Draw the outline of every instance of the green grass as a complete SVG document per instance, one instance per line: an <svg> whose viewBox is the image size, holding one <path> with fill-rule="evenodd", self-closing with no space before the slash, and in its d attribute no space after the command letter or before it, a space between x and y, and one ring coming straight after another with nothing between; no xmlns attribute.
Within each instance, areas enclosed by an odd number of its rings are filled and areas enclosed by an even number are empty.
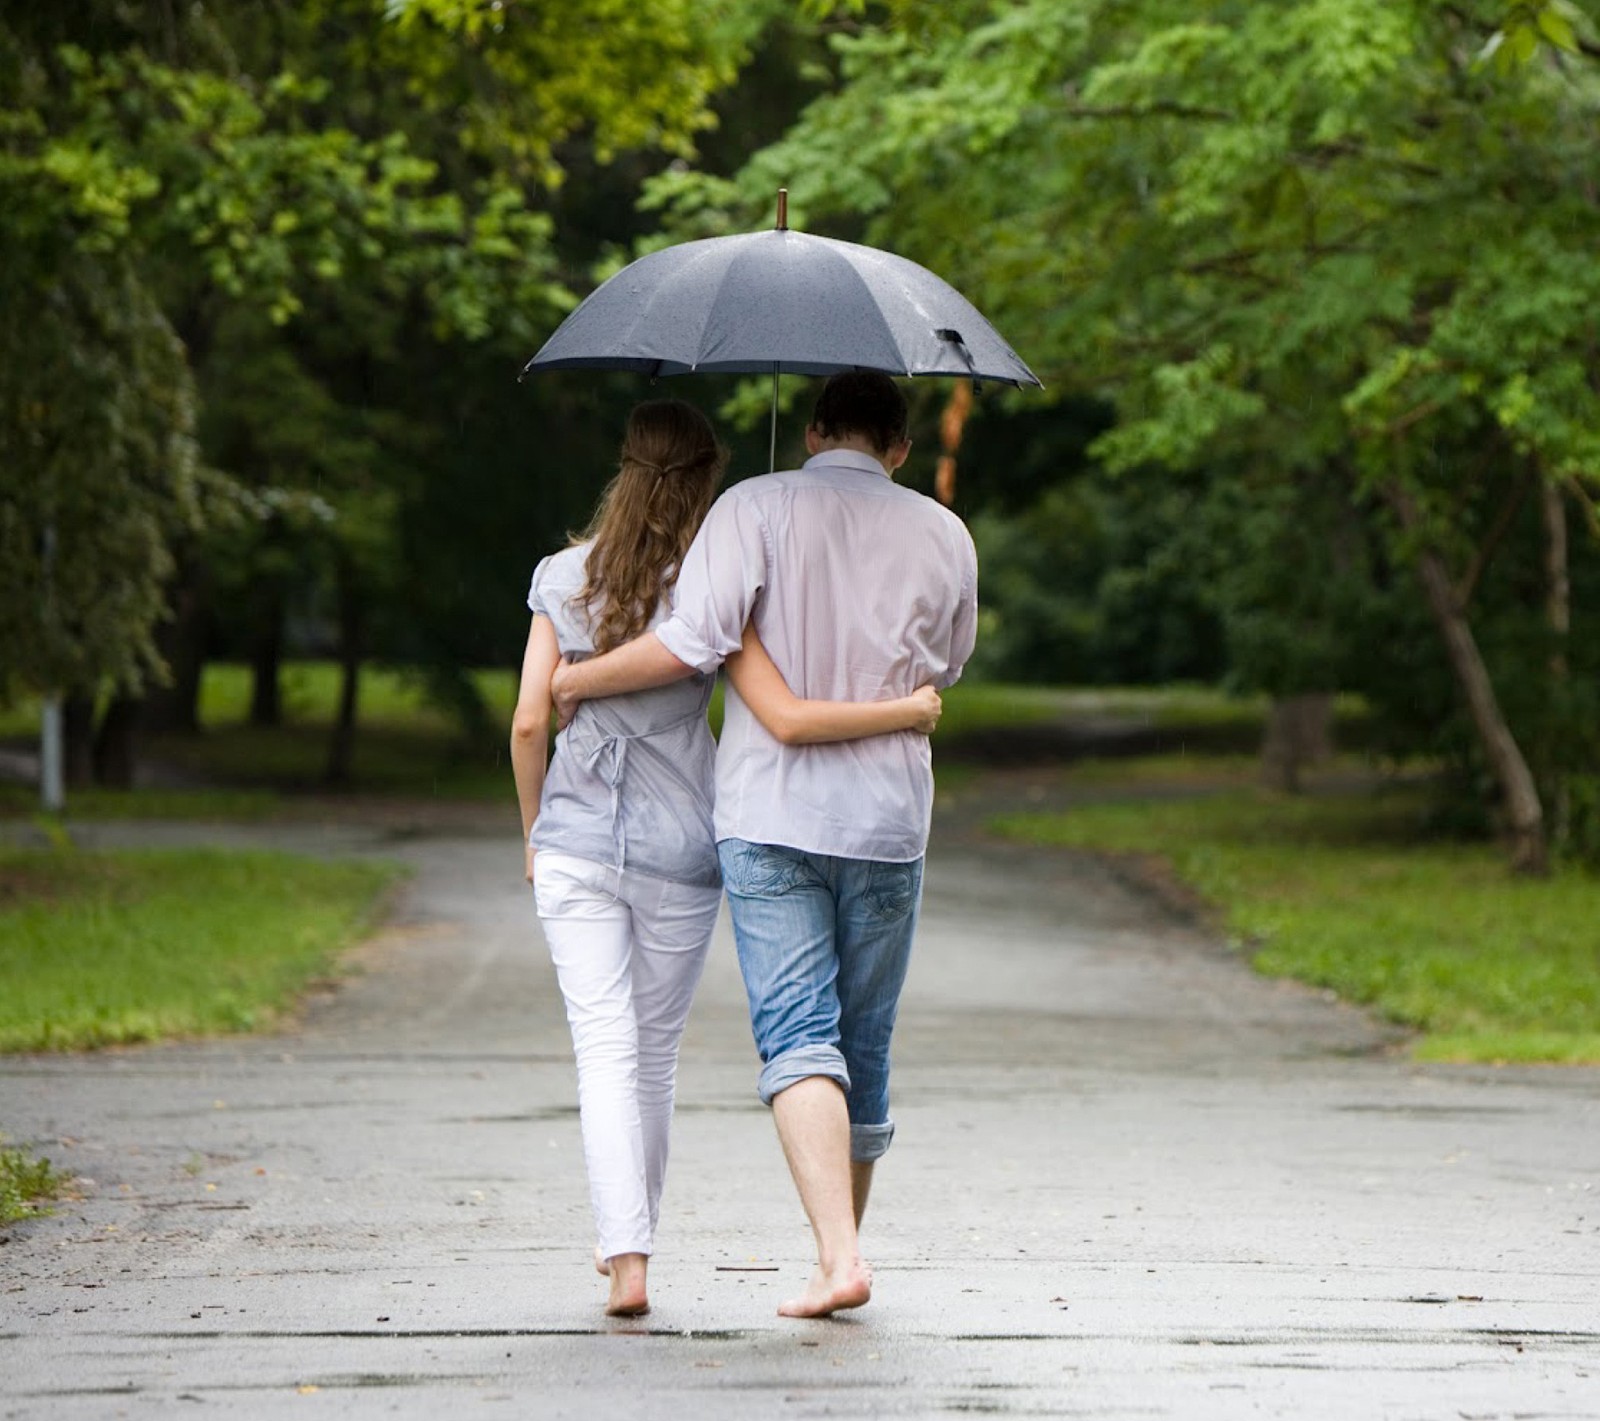
<svg viewBox="0 0 1600 1421"><path fill-rule="evenodd" d="M1437 1060L1600 1062L1600 880L1569 869L1544 882L1515 878L1493 846L1436 842L1423 836L1423 797L1398 789L1384 794L1292 799L1242 791L1179 801L1093 805L1062 812L1000 815L990 826L1005 836L1102 852L1158 855L1211 904L1260 971L1323 986L1424 1033L1414 1049L1420 1057Z"/></svg>
<svg viewBox="0 0 1600 1421"><path fill-rule="evenodd" d="M991 683L959 682L942 693L943 709L934 741L953 739L962 735L1010 727L1046 723L1060 719L1070 710L1073 693L1054 688Z"/></svg>
<svg viewBox="0 0 1600 1421"><path fill-rule="evenodd" d="M407 670L371 665L362 670L358 716L363 725L418 727L454 732L450 714L430 701L423 678ZM340 669L332 662L286 662L279 684L286 721L330 724L339 698ZM252 683L250 668L239 664L210 662L203 671L199 711L202 724L210 728L247 721ZM518 688L513 672L488 669L473 672L473 679L491 714L508 722ZM35 698L19 698L14 704L0 707L0 738L27 740L37 735L39 708Z"/></svg>
<svg viewBox="0 0 1600 1421"><path fill-rule="evenodd" d="M251 678L246 666L208 664L202 683L200 715L206 733L198 737L169 737L151 744L150 752L197 779L279 793L320 788L339 689L339 669L330 663L288 663L281 677L284 723L273 728L248 725ZM362 673L352 787L360 792L476 800L508 799L513 793L503 735L475 745L464 735L451 713L430 701L422 678L404 671L372 666ZM517 688L511 672L474 672L474 679L494 725L508 726Z"/></svg>
<svg viewBox="0 0 1600 1421"><path fill-rule="evenodd" d="M386 727L454 733L457 728L449 712L430 701L424 679L409 670L370 665L362 670L359 697L359 719L362 727ZM326 662L288 662L281 671L280 688L285 721L329 725L334 717L341 681L338 665ZM206 666L202 681L200 712L202 724L212 726L247 721L252 682L248 666L212 662ZM492 717L509 725L518 685L512 671L482 669L471 676Z"/></svg>
<svg viewBox="0 0 1600 1421"><path fill-rule="evenodd" d="M250 820L268 817L282 806L281 795L268 789L184 789L144 788L128 791L91 788L69 793L69 815L76 819L158 819L195 821L214 820ZM39 811L39 794L31 785L0 784L0 817L26 817Z"/></svg>
<svg viewBox="0 0 1600 1421"><path fill-rule="evenodd" d="M351 789L358 793L515 802L507 749L500 743L472 746L454 729L425 727L414 729L377 725L361 727L354 748ZM279 795L322 789L328 733L326 725L299 723L274 727L220 726L199 737L166 739L151 745L149 752L194 778Z"/></svg>
<svg viewBox="0 0 1600 1421"><path fill-rule="evenodd" d="M47 1159L37 1159L18 1149L0 1146L0 1225L50 1212L47 1202L61 1196L70 1182L70 1177L55 1170Z"/></svg>
<svg viewBox="0 0 1600 1421"><path fill-rule="evenodd" d="M307 982L329 971L338 953L367 926L397 866L366 862L323 862L265 853L227 853L205 850L98 853L0 848L0 1050L56 1050L247 1030L267 1025L290 1007Z"/></svg>
<svg viewBox="0 0 1600 1421"><path fill-rule="evenodd" d="M338 667L328 663L295 662L284 667L282 682L284 724L266 728L248 725L251 676L244 665L208 664L201 683L201 736L147 738L143 754L213 788L69 791L68 812L73 817L260 818L282 807L281 795L320 789L339 689ZM404 671L371 666L362 675L352 789L364 793L512 802L514 795L503 735L496 732L484 743L472 743L449 711L430 702L422 678ZM508 726L517 688L512 673L483 670L473 674L494 726ZM37 735L37 704L21 701L0 716L0 736L25 741ZM37 809L37 795L29 786L0 786L0 816L29 814Z"/></svg>
<svg viewBox="0 0 1600 1421"><path fill-rule="evenodd" d="M248 725L251 672L242 665L214 663L206 666L201 695L202 736L150 739L145 754L202 783L231 787L227 790L83 791L68 797L73 817L256 818L282 807L276 796L320 789L339 686L338 668L328 663L287 663L282 676L284 724L266 728ZM363 671L352 788L360 793L508 803L513 793L504 735L517 694L510 671L480 670L473 675L492 726L483 742L469 741L450 712L430 702L423 679L403 670L374 666ZM1070 688L963 682L947 690L935 744L953 748L964 738L1056 723L1116 721L1163 730L1192 730L1200 741L1253 742L1265 719L1266 701L1185 684L1166 688ZM37 707L21 702L0 717L0 736L26 740L37 733ZM0 816L33 813L36 797L25 787L0 787ZM1354 701L1340 700L1341 726L1359 722L1363 709ZM713 728L720 728L722 704L720 685L710 708Z"/></svg>
<svg viewBox="0 0 1600 1421"><path fill-rule="evenodd" d="M69 795L69 812L76 817L262 817L280 806L274 796L320 788L339 685L338 669L331 664L299 662L286 665L282 681L284 723L274 728L248 725L251 676L246 666L214 663L204 669L200 707L203 735L147 740L145 752L196 780L237 790L149 790L128 794L88 790ZM493 731L485 744L468 741L449 712L431 703L421 677L375 666L363 671L352 786L359 792L485 801L509 800L513 790L503 735ZM948 743L965 735L1082 716L1201 717L1210 725L1238 713L1259 714L1219 692L1186 687L1165 691L1094 691L962 682L945 693L945 707L936 741ZM484 670L473 675L494 727L508 726L517 688L511 672ZM21 702L0 716L0 735L24 741L37 733L37 705ZM37 799L26 786L2 786L0 816L32 813ZM720 728L722 704L720 685L710 708L713 728Z"/></svg>

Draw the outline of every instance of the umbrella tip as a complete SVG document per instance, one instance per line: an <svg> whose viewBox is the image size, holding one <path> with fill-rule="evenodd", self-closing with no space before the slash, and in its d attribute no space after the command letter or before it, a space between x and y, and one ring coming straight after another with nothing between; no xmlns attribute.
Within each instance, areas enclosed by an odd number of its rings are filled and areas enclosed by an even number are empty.
<svg viewBox="0 0 1600 1421"><path fill-rule="evenodd" d="M777 198L777 212L776 231L788 230L788 188L779 188Z"/></svg>

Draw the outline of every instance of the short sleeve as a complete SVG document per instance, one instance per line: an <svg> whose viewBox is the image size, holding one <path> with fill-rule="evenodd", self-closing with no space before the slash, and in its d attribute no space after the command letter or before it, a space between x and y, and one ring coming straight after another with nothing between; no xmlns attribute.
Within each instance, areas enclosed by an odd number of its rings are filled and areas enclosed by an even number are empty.
<svg viewBox="0 0 1600 1421"><path fill-rule="evenodd" d="M966 663L975 649L977 626L977 591L978 569L975 545L964 524L959 524L958 559L961 569L960 587L952 624L950 658L945 674L934 679L936 687L942 690L955 683L960 677Z"/></svg>
<svg viewBox="0 0 1600 1421"><path fill-rule="evenodd" d="M552 616L546 601L543 585L544 576L552 560L548 555L537 565L531 581L527 599L527 606L534 615Z"/></svg>
<svg viewBox="0 0 1600 1421"><path fill-rule="evenodd" d="M722 495L712 507L685 556L674 590L672 614L653 629L658 640L678 660L708 675L742 645L743 630L767 577L767 545L764 523L752 503L737 488Z"/></svg>

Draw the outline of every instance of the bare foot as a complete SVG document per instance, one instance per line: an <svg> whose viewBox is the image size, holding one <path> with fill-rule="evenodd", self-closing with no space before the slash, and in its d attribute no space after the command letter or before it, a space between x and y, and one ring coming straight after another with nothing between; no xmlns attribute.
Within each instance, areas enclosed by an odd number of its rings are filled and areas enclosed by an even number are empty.
<svg viewBox="0 0 1600 1421"><path fill-rule="evenodd" d="M621 1317L641 1316L650 1311L646 1287L648 1257L640 1253L624 1253L604 1261L608 1263L611 1282L610 1295L606 1310L607 1315Z"/></svg>
<svg viewBox="0 0 1600 1421"><path fill-rule="evenodd" d="M781 1317L823 1317L838 1311L862 1306L871 1299L872 1274L865 1264L856 1260L829 1273L823 1271L820 1266L813 1275L805 1293L780 1305L778 1312Z"/></svg>
<svg viewBox="0 0 1600 1421"><path fill-rule="evenodd" d="M596 1270L600 1275L609 1277L611 1273L610 1261L603 1257L598 1243L594 1251L594 1265Z"/></svg>

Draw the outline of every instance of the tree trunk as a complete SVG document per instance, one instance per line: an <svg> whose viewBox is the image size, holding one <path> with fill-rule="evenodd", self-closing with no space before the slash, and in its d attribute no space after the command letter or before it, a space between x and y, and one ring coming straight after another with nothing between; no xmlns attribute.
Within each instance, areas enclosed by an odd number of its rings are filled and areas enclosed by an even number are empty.
<svg viewBox="0 0 1600 1421"><path fill-rule="evenodd" d="M1546 607L1548 621L1555 644L1551 659L1551 672L1558 680L1565 680L1568 670L1566 642L1570 632L1571 602L1569 563L1569 543L1565 504L1560 486L1547 482L1542 489L1542 509L1545 533Z"/></svg>
<svg viewBox="0 0 1600 1421"><path fill-rule="evenodd" d="M353 571L342 567L339 574L340 663L342 675L339 704L331 738L324 780L329 787L342 787L351 783L364 629L361 602Z"/></svg>
<svg viewBox="0 0 1600 1421"><path fill-rule="evenodd" d="M203 568L186 559L170 592L172 617L157 632L157 644L171 675L171 684L153 690L148 697L143 726L154 733L196 734L200 731L199 700L205 657L208 616L206 577Z"/></svg>
<svg viewBox="0 0 1600 1421"><path fill-rule="evenodd" d="M93 765L94 697L82 694L71 694L63 699L63 779L67 789L82 789L93 784Z"/></svg>
<svg viewBox="0 0 1600 1421"><path fill-rule="evenodd" d="M1491 770L1499 786L1509 834L1512 865L1519 872L1542 875L1549 870L1542 805L1531 770L1504 717L1490 677L1458 595L1439 553L1423 544L1417 554L1417 565L1431 612L1445 644L1449 661L1467 705ZM1421 515L1409 492L1393 487L1390 498L1405 531L1416 538L1421 532Z"/></svg>
<svg viewBox="0 0 1600 1421"><path fill-rule="evenodd" d="M1549 668L1556 704L1566 707L1569 664L1567 647L1571 623L1571 602L1568 531L1565 504L1560 486L1546 481L1542 489L1546 594L1546 614L1552 641ZM1570 799L1567 774L1561 762L1560 745L1552 744L1551 763L1546 767L1552 781L1550 839L1559 849L1566 842L1570 821Z"/></svg>
<svg viewBox="0 0 1600 1421"><path fill-rule="evenodd" d="M1333 695L1327 691L1276 698L1272 703L1261 751L1261 773L1263 782L1270 787L1289 793L1300 793L1302 786L1301 772L1310 767L1328 761L1333 755Z"/></svg>
<svg viewBox="0 0 1600 1421"><path fill-rule="evenodd" d="M284 609L281 588L262 588L255 636L251 649L251 662L253 677L250 722L252 726L278 726L282 720L280 669L282 657Z"/></svg>
<svg viewBox="0 0 1600 1421"><path fill-rule="evenodd" d="M113 698L102 716L93 744L93 767L96 782L103 786L121 789L132 789L135 776L137 735L144 703L141 698L122 693Z"/></svg>

